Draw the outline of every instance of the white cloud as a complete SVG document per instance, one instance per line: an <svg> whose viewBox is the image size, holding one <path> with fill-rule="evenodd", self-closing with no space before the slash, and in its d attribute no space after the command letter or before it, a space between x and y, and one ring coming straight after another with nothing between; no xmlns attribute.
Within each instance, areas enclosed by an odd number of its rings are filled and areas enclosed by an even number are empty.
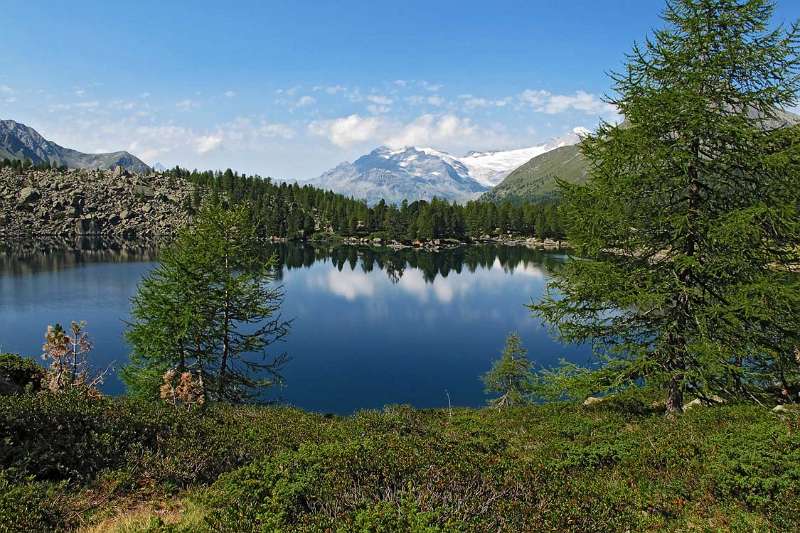
<svg viewBox="0 0 800 533"><path fill-rule="evenodd" d="M337 146L345 148L374 139L383 125L382 119L378 117L363 117L357 114L333 120L315 121L310 123L308 129L312 134L325 137L332 143Z"/></svg>
<svg viewBox="0 0 800 533"><path fill-rule="evenodd" d="M435 106L441 106L445 103L445 99L440 96L436 95L432 96L429 96L426 100L428 104Z"/></svg>
<svg viewBox="0 0 800 533"><path fill-rule="evenodd" d="M369 95L366 97L369 102L379 105L391 105L393 102L392 98L382 95Z"/></svg>
<svg viewBox="0 0 800 533"><path fill-rule="evenodd" d="M317 102L314 97L307 95L303 95L294 103L294 107L300 108L310 106Z"/></svg>
<svg viewBox="0 0 800 533"><path fill-rule="evenodd" d="M496 99L492 99L480 97L476 97L469 94L459 95L459 97L465 109L471 110L478 108L500 107L504 107L511 102L511 98L507 97Z"/></svg>
<svg viewBox="0 0 800 533"><path fill-rule="evenodd" d="M362 145L368 146L385 145L398 148L415 145L429 146L448 151L460 151L472 149L476 146L492 149L512 145L513 141L501 129L480 127L468 118L448 113L441 114L425 113L410 121L393 120L385 116L365 116L354 114L336 119L311 122L307 128L310 134L326 138L334 145L341 148L350 148Z"/></svg>
<svg viewBox="0 0 800 533"><path fill-rule="evenodd" d="M475 133L476 127L469 119L465 119L449 114L438 116L431 114L425 114L401 127L384 141L386 145L397 147L416 145L432 145L441 146L449 143L457 137L470 137Z"/></svg>
<svg viewBox="0 0 800 533"><path fill-rule="evenodd" d="M599 97L582 90L577 91L572 95L565 95L553 94L545 90L524 90L518 97L522 103L531 107L536 111L548 114L559 114L570 110L574 110L593 115L611 115L616 114L616 108L612 105L605 102Z"/></svg>
<svg viewBox="0 0 800 533"><path fill-rule="evenodd" d="M218 135L204 135L197 138L195 142L196 146L196 150L198 154L202 155L212 151L219 147L222 144L223 140L222 136Z"/></svg>
<svg viewBox="0 0 800 533"><path fill-rule="evenodd" d="M191 99L185 99L180 101L175 104L177 108L184 111L188 110L193 109L199 106L197 102Z"/></svg>
<svg viewBox="0 0 800 533"><path fill-rule="evenodd" d="M232 98L236 96L237 94L236 92L232 90L229 90L223 93L223 95L227 98Z"/></svg>
<svg viewBox="0 0 800 533"><path fill-rule="evenodd" d="M2 94L9 95L14 94L14 91L10 86L6 85L0 85L0 93Z"/></svg>
<svg viewBox="0 0 800 533"><path fill-rule="evenodd" d="M441 84L434 84L423 80L423 81L420 82L420 86L424 88L425 90L433 92L437 92L441 90L444 86Z"/></svg>

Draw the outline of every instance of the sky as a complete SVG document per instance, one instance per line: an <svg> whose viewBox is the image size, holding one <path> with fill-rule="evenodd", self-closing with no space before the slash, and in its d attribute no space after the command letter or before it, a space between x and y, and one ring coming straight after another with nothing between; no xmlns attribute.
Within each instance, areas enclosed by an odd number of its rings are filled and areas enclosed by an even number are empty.
<svg viewBox="0 0 800 533"><path fill-rule="evenodd" d="M0 0L3 20L0 43L0 118L23 122L59 144L86 152L127 150L149 163L204 169L229 169L286 179L308 179L380 146L428 146L460 155L467 152L519 148L545 143L578 127L594 128L600 119L615 120L615 109L602 100L612 90L608 72L620 69L631 46L659 26L663 0L508 0L300 1L217 1L141 0L136 2ZM788 23L800 18L800 1L779 0L775 20Z"/></svg>

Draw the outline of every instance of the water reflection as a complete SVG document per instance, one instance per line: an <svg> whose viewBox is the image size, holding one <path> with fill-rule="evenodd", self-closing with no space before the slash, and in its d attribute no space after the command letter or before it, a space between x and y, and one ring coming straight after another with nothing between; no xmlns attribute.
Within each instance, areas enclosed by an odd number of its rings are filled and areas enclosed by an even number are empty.
<svg viewBox="0 0 800 533"><path fill-rule="evenodd" d="M284 317L294 319L292 331L280 348L292 357L285 373L287 387L270 393L298 406L317 411L348 413L361 408L378 408L391 403L409 403L421 408L446 405L445 388L455 405L483 405L485 398L479 377L498 355L508 331L518 330L533 359L546 366L563 358L584 362L589 349L557 344L541 323L531 317L524 305L543 293L549 273L563 265L564 254L501 246L465 247L436 253L413 249L395 250L337 246L264 245L264 254L278 256L278 276L285 289ZM70 242L66 249L49 242L0 246L0 349L38 357L46 324L85 319L95 342L95 363L99 367L124 365L129 352L122 335L138 281L154 267L159 247L149 243ZM114 374L105 382L106 393L122 393L122 385Z"/></svg>

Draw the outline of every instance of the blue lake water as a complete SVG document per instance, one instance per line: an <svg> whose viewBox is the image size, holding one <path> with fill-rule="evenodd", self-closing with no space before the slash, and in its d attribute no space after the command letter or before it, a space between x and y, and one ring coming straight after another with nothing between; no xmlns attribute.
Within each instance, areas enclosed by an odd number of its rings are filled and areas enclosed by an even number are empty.
<svg viewBox="0 0 800 533"><path fill-rule="evenodd" d="M455 406L481 406L487 401L480 378L500 352L507 333L518 330L532 360L548 367L562 358L584 363L590 357L587 346L561 346L524 305L542 294L550 271L564 262L565 255L508 247L468 247L435 253L406 250L397 252L345 247L275 246L281 265L280 282L286 290L282 316L293 319L291 333L279 347L292 357L283 372L287 385L269 394L289 404L320 412L349 413L359 409L406 403L422 408L447 406L447 393ZM0 351L39 357L46 325L84 319L95 346L92 356L94 367L123 366L129 353L122 334L138 281L155 265L156 251L151 249L20 251L8 246L0 255ZM104 385L105 393L123 393L123 386L112 371Z"/></svg>

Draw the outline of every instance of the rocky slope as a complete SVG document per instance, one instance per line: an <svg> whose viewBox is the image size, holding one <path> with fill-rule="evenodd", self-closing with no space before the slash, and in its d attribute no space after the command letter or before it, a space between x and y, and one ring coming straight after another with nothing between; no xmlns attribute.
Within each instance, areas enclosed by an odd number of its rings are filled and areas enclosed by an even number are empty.
<svg viewBox="0 0 800 533"><path fill-rule="evenodd" d="M88 154L66 148L46 139L35 130L30 127L12 120L0 120L0 159L30 161L37 165L65 166L71 168L110 169L116 167L122 167L132 172L141 173L146 173L151 170L145 163L126 151L122 151L110 153Z"/></svg>
<svg viewBox="0 0 800 533"><path fill-rule="evenodd" d="M189 221L186 207L190 200L192 187L189 183L159 175L135 175L118 168L113 171L93 170L18 170L8 167L0 169L0 238L12 238L35 235L97 235L129 238L168 235Z"/></svg>

